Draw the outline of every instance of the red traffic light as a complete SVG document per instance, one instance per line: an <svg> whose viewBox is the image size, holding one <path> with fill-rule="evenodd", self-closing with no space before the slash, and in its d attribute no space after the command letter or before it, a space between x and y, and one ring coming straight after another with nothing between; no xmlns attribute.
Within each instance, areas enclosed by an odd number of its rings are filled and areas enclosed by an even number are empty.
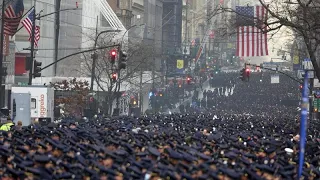
<svg viewBox="0 0 320 180"><path fill-rule="evenodd" d="M188 76L187 81L190 81L192 79L189 77Z"/></svg>
<svg viewBox="0 0 320 180"><path fill-rule="evenodd" d="M248 68L247 67L246 72L250 72L250 69Z"/></svg>
<svg viewBox="0 0 320 180"><path fill-rule="evenodd" d="M115 73L113 73L112 76L112 78L117 78L117 74Z"/></svg>
<svg viewBox="0 0 320 180"><path fill-rule="evenodd" d="M112 50L110 54L112 55L110 56L116 56L117 53L116 50Z"/></svg>

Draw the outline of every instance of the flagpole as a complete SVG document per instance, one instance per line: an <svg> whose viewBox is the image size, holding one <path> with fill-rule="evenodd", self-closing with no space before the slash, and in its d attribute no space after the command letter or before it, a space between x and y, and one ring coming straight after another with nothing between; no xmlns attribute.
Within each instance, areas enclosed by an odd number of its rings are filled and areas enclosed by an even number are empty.
<svg viewBox="0 0 320 180"><path fill-rule="evenodd" d="M4 24L5 20L4 22L5 6L5 0L3 0L2 3L2 7L1 16L2 14L1 23L1 29L0 46L0 69L1 67L0 72L0 86L1 84L0 91L0 107L3 107L3 104L4 98L3 98L5 93L3 92L2 83L2 79L3 75L2 71L3 61L3 49L4 33Z"/></svg>
<svg viewBox="0 0 320 180"><path fill-rule="evenodd" d="M35 31L36 23L35 25L36 15L36 0L34 0L34 13L32 21L32 25L31 38L31 42L30 59L31 59L29 63L30 63L29 66L30 67L29 74L29 78L28 85L32 85L32 81L33 75L32 77L33 71L34 55L34 51L35 35Z"/></svg>

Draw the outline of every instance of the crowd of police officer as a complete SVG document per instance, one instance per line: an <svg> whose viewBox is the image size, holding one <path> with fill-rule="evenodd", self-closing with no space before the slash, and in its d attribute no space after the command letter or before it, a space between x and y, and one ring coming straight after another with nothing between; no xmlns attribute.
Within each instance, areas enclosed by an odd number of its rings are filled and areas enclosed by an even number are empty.
<svg viewBox="0 0 320 180"><path fill-rule="evenodd" d="M140 117L129 117L97 118L87 122L78 122L72 119L65 119L60 122L41 126L36 122L29 126L17 128L13 127L0 131L0 179L114 179L118 180L127 179L175 179L180 180L199 179L265 179L269 180L282 179L297 179L297 174L299 147L299 125L295 108L281 105L281 101L291 95L287 93L297 93L296 85L280 76L280 84L271 84L267 75L260 81L260 77L252 77L249 82L233 84L228 88L206 92L204 98L213 98L214 107L207 103L206 107L209 111L205 113L193 113L189 111L184 114L158 115L151 115ZM309 126L303 168L303 179L320 179L320 138L320 123L312 121Z"/></svg>

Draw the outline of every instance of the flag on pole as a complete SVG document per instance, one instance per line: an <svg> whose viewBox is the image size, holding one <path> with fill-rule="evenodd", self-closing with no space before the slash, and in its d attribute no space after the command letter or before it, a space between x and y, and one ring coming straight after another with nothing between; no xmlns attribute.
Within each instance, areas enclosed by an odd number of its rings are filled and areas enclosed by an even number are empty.
<svg viewBox="0 0 320 180"><path fill-rule="evenodd" d="M33 38L35 38L34 42L36 47L38 47L38 42L40 39L40 26L36 26L35 29L35 37ZM29 40L31 43L31 37L30 35Z"/></svg>
<svg viewBox="0 0 320 180"><path fill-rule="evenodd" d="M267 14L266 9L262 6L237 6L236 9L237 37L237 56L241 57L266 56L269 54L268 52L267 33L263 32L267 30L267 27L260 22L267 19Z"/></svg>
<svg viewBox="0 0 320 180"><path fill-rule="evenodd" d="M191 45L194 46L196 45L196 42L194 38L191 42Z"/></svg>
<svg viewBox="0 0 320 180"><path fill-rule="evenodd" d="M35 9L33 8L29 14L28 17L23 20L22 23L25 28L28 32L30 36L29 39L30 43L31 42L32 32L33 25L33 21L35 14ZM35 36L34 42L36 47L38 46L38 42L40 39L40 28L41 27L37 26L35 28L35 34L34 38Z"/></svg>
<svg viewBox="0 0 320 180"><path fill-rule="evenodd" d="M198 60L201 56L203 48L202 44L199 48L199 49L196 55L195 61L197 62Z"/></svg>
<svg viewBox="0 0 320 180"><path fill-rule="evenodd" d="M23 0L11 0L5 10L4 15L4 34L6 34L10 36L12 36L16 33L21 20L23 16L24 8Z"/></svg>

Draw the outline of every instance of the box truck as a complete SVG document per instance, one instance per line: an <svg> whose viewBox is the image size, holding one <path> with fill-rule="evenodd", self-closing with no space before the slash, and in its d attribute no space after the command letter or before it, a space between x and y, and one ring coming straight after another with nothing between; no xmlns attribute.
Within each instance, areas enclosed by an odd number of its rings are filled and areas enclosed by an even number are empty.
<svg viewBox="0 0 320 180"><path fill-rule="evenodd" d="M25 96L29 94L28 98L30 98L30 105L24 107L28 107L30 106L30 114L31 120L38 119L50 119L50 121L54 121L54 89L49 87L43 86L24 86L22 87L12 87L11 104L12 117L13 115L14 117L14 113L17 113L18 104L22 104L22 106L26 103L24 98L18 99L21 97L25 94Z"/></svg>

